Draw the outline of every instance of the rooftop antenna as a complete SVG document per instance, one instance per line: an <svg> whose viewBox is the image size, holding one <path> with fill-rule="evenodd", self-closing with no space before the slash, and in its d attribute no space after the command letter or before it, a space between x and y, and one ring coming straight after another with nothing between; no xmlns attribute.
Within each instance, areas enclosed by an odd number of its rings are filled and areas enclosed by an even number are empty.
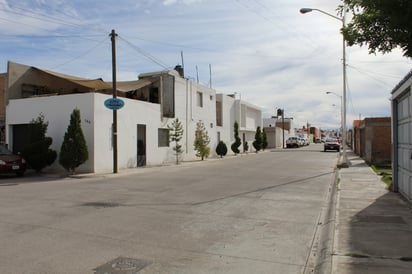
<svg viewBox="0 0 412 274"><path fill-rule="evenodd" d="M211 64L209 64L209 70L210 78L209 82L210 84L210 88L212 88L212 75Z"/></svg>
<svg viewBox="0 0 412 274"><path fill-rule="evenodd" d="M181 56L182 66L184 69L184 60L183 51L181 51Z"/></svg>
<svg viewBox="0 0 412 274"><path fill-rule="evenodd" d="M199 78L198 67L196 64L196 71L197 79L196 77L197 81L197 84L199 84Z"/></svg>

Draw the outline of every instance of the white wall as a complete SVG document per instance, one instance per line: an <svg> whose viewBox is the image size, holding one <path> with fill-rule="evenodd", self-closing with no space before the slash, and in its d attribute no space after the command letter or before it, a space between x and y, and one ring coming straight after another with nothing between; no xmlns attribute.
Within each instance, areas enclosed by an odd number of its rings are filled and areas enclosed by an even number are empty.
<svg viewBox="0 0 412 274"><path fill-rule="evenodd" d="M117 111L118 151L118 168L120 169L136 167L137 143L137 125L142 124L146 125L146 165L152 165L161 164L172 160L173 159L169 154L170 149L166 147L158 147L158 128L165 128L166 121L161 121L160 105L126 98L120 98L125 101L125 106L121 109ZM96 163L95 168L95 172L106 172L112 170L113 166L113 157L111 129L113 118L113 112L104 106L104 101L112 96L96 93L94 102L95 108L95 159Z"/></svg>
<svg viewBox="0 0 412 274"><path fill-rule="evenodd" d="M12 135L11 126L19 124L27 124L38 117L41 112L44 116L44 120L49 123L46 135L53 138L53 142L51 148L59 153L64 136L70 121L70 116L74 108L79 108L81 115L81 125L89 150L89 160L77 169L80 171L93 171L94 161L93 157L90 157L94 152L93 140L94 132L93 119L94 121L93 108L93 94L78 94L59 96L41 97L21 99L11 99L6 107L6 126L7 130L6 137L6 141L12 148ZM54 164L45 170L64 170L58 163L58 157Z"/></svg>
<svg viewBox="0 0 412 274"><path fill-rule="evenodd" d="M217 130L220 134L220 138L227 146L228 150L228 154L233 154L233 153L230 147L234 141L234 125L236 113L235 99L229 96L221 94L217 94L218 99L222 102L222 126L218 127Z"/></svg>
<svg viewBox="0 0 412 274"><path fill-rule="evenodd" d="M79 108L81 115L81 123L89 151L89 160L78 168L78 172L94 172L99 173L112 171L113 167L112 128L113 112L104 106L104 101L112 96L98 93L82 93L56 96L16 99L10 100L7 107L6 124L8 129L17 124L27 124L41 113L45 115L45 121L49 122L47 136L54 138L51 148L59 153L63 138L69 124L71 114L74 108ZM175 77L175 117L181 121L184 129L184 137L181 143L184 149L182 160L189 160L200 159L195 156L194 144L196 125L199 120L203 122L210 138L211 156L215 155L215 149L217 145L217 132L220 132L220 139L226 142L230 154L230 146L233 141L233 125L235 121L240 121L240 101L228 96L222 95L222 127L216 127L216 90L194 83L171 72ZM130 99L120 98L125 101L125 106L117 112L118 138L118 169L136 167L137 141L137 124L146 125L146 165L156 165L175 161L175 156L172 148L173 144L168 147L158 147L158 128L166 128L175 118L164 118L161 114L161 105ZM253 132L247 132L247 141L253 140L257 125L261 125L261 110L248 105L244 114L246 128L253 128ZM197 92L201 92L203 96L203 107L197 106ZM57 160L48 170L63 171ZM8 130L6 141L11 145L12 131ZM248 146L252 146L250 141Z"/></svg>
<svg viewBox="0 0 412 274"><path fill-rule="evenodd" d="M187 148L185 152L185 160L196 159L200 159L195 156L194 144L196 127L197 121L202 121L204 124L209 136L210 140L209 146L211 150L211 156L215 155L215 149L217 145L217 137L216 114L216 94L215 90L209 88L177 77L177 83L183 81L187 82L187 91L186 86L182 87L176 86L176 90L183 89L187 92L187 106L186 110L187 116L181 115L186 118L186 138L187 136L186 144ZM203 105L201 108L197 103L197 92L201 92L203 97ZM186 100L176 100L177 104L182 104L186 102Z"/></svg>

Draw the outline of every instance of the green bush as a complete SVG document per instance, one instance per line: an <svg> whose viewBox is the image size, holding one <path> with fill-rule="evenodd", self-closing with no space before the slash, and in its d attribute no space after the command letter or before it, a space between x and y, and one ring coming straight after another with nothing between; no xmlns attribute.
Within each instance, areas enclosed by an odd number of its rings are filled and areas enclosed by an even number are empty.
<svg viewBox="0 0 412 274"><path fill-rule="evenodd" d="M216 148L216 152L221 158L226 155L228 150L226 144L222 141L220 141L217 146Z"/></svg>
<svg viewBox="0 0 412 274"><path fill-rule="evenodd" d="M48 122L44 122L44 115L40 114L38 118L30 122L28 129L28 134L29 142L24 148L22 152L23 157L25 158L29 166L34 169L37 173L47 166L49 166L54 162L57 157L57 152L49 148L52 143L52 138L44 136L47 132Z"/></svg>

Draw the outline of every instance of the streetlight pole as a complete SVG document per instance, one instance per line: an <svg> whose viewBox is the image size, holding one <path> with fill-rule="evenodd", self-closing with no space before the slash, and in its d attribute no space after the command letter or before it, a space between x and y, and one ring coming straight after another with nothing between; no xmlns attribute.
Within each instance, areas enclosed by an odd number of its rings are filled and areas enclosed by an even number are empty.
<svg viewBox="0 0 412 274"><path fill-rule="evenodd" d="M342 53L343 75L343 81L342 104L342 108L343 112L342 116L342 144L343 142L342 148L343 152L341 162L339 163L339 167L348 167L346 151L346 140L347 142L346 124L346 81L346 45L344 36L342 35L343 39L342 48ZM346 27L345 26L345 10L344 8L343 16L339 17L319 9L311 8L301 8L299 12L303 14L314 11L317 11L335 19L340 21L342 24L342 28Z"/></svg>

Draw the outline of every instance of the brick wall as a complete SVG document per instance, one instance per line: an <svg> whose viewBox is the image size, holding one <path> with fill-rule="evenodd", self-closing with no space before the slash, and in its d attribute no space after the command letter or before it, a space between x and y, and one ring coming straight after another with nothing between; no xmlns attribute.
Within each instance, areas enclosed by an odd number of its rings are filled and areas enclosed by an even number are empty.
<svg viewBox="0 0 412 274"><path fill-rule="evenodd" d="M354 124L354 152L364 159L368 163L374 164L391 163L391 117L379 117L377 118L366 118L358 123Z"/></svg>

